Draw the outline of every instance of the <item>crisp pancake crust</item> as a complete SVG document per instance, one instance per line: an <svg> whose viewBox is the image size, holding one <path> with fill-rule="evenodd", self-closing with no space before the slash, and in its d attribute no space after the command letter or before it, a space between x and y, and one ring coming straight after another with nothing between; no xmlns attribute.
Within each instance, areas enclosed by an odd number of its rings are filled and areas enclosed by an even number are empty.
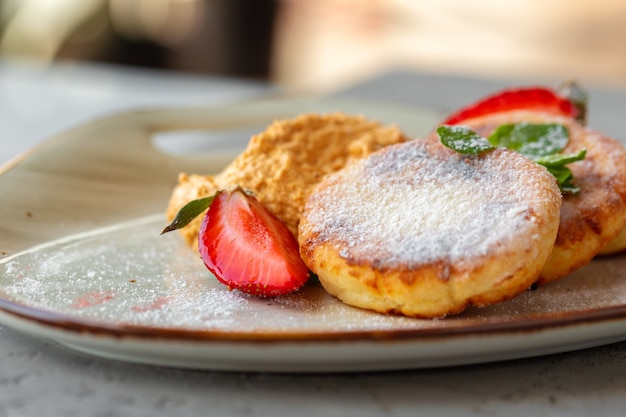
<svg viewBox="0 0 626 417"><path fill-rule="evenodd" d="M572 119L525 111L514 111L469 120L463 123L488 136L494 129L503 124L524 122L537 123L561 123L569 129L570 140L563 153L575 153L583 149L587 150L586 159L569 165L573 173L575 183L582 191L577 195L565 195L561 209L559 230L553 250L541 274L539 283L546 283L563 277L588 263L610 242L616 237L626 224L626 151L618 141L581 125ZM619 249L619 242L615 242L613 250Z"/></svg>
<svg viewBox="0 0 626 417"><path fill-rule="evenodd" d="M385 126L361 116L353 116L340 113L323 114L306 114L290 119L275 121L264 131L252 137L246 149L228 166L220 173L214 176L180 174L178 183L171 195L166 214L170 222L180 208L190 201L211 195L221 189L228 189L239 186L252 191L260 202L287 225L295 236L305 201L311 189L327 174L336 171L352 160L362 158L385 146L406 141L405 135L395 126ZM196 247L202 216L201 215L180 231L188 245Z"/></svg>
<svg viewBox="0 0 626 417"><path fill-rule="evenodd" d="M602 249L599 253L599 255L610 255L625 251L626 249L626 228L624 228L618 235L605 246Z"/></svg>
<svg viewBox="0 0 626 417"><path fill-rule="evenodd" d="M525 290L535 282L553 246L558 227L561 196L554 179L545 169L512 151L500 149L477 156L460 155L437 142L418 140L388 147L329 176L315 188L307 201L299 229L301 256L328 292L349 304L382 312L392 312L421 317L439 317L460 312L469 304L483 306L508 299Z"/></svg>

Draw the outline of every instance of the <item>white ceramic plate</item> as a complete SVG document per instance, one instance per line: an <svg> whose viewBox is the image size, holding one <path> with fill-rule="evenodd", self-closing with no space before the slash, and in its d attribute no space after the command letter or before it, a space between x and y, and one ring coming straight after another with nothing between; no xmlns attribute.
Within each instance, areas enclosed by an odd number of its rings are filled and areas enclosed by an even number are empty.
<svg viewBox="0 0 626 417"><path fill-rule="evenodd" d="M0 192L4 202L0 208L0 233L5 240L0 245L0 322L31 335L52 339L73 349L109 358L158 365L239 371L326 372L404 369L475 363L548 354L626 340L626 258L618 256L599 259L564 280L524 294L512 301L483 309L471 309L458 316L437 320L422 320L378 314L346 306L325 293L316 281L308 284L301 292L280 298L263 300L225 289L210 274L176 234L158 236L166 221L162 213L178 172L217 172L233 154L188 155L180 148L159 139L155 148L154 133L178 129L193 129L194 144L198 130L209 130L213 136L225 135L241 147L248 138L237 139L231 130L261 129L273 119L310 111L347 111L398 124L414 136L428 132L439 118L436 114L420 109L399 108L381 104L310 100L279 100L244 104L217 109L159 110L122 114L89 124L52 140L6 168L0 177Z"/></svg>

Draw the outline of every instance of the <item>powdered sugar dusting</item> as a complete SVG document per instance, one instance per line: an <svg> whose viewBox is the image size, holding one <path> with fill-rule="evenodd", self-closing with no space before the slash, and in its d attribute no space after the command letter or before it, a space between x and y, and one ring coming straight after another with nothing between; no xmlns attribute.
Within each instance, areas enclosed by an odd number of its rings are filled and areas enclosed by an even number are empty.
<svg viewBox="0 0 626 417"><path fill-rule="evenodd" d="M134 326L196 331L238 332L261 335L265 333L305 334L371 331L392 331L424 329L469 328L474 324L495 323L538 318L626 305L626 257L616 257L597 260L565 279L534 291L525 293L513 300L483 309L471 308L462 314L442 320L425 320L381 314L348 306L328 295L315 280L296 293L273 299L258 298L227 289L208 273L201 261L176 234L157 236L165 221L160 216L55 242L0 261L0 297L23 305L64 315L69 320L86 320L95 324ZM78 309L75 300L89 301Z"/></svg>
<svg viewBox="0 0 626 417"><path fill-rule="evenodd" d="M544 171L529 173L523 170L529 164L523 157L504 150L499 150L478 156L468 156L446 151L433 153L426 142L414 141L401 145L397 145L358 163L339 173L307 205L307 221L322 241L334 241L341 250L340 255L347 259L369 259L382 267L411 266L442 260L453 262L490 253L501 243L524 234L537 237L532 231L537 227L533 209L546 195L538 192L536 183L551 177Z"/></svg>
<svg viewBox="0 0 626 417"><path fill-rule="evenodd" d="M32 307L95 323L197 331L236 332L291 332L306 328L314 332L336 330L338 321L342 322L342 331L356 331L366 329L383 329L407 319L353 309L335 300L314 282L297 293L277 298L260 298L230 290L216 280L204 266L198 255L184 245L181 238L175 233L159 236L165 220L159 216L152 219L145 219L51 243L0 262L0 297ZM432 326L426 320L424 326Z"/></svg>

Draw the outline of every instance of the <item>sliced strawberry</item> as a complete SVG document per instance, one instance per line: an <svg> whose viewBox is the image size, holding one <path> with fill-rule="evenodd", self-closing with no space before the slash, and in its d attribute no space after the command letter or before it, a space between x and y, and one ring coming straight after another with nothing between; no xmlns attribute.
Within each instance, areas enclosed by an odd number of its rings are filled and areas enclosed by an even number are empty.
<svg viewBox="0 0 626 417"><path fill-rule="evenodd" d="M449 125L458 124L465 120L494 113L513 110L534 110L551 114L575 118L581 117L580 111L575 104L566 97L561 96L551 89L539 87L531 87L533 88L512 89L504 90L484 98L451 114L443 123Z"/></svg>
<svg viewBox="0 0 626 417"><path fill-rule="evenodd" d="M286 294L297 290L305 284L309 276L309 272L299 255L297 241L287 227L252 196L246 194L240 187L232 191L221 191L217 193L203 221L198 240L200 254L207 268L215 275L217 279L229 287L254 295L275 296Z"/></svg>

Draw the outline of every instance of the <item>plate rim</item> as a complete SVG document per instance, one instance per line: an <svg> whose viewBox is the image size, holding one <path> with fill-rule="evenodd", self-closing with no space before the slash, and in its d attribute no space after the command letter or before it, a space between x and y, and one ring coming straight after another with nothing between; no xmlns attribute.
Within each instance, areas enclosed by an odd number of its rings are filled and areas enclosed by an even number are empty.
<svg viewBox="0 0 626 417"><path fill-rule="evenodd" d="M92 319L77 317L25 304L0 296L0 313L8 314L21 320L27 320L39 325L48 326L55 329L76 334L88 334L113 337L117 339L130 338L153 340L161 340L207 342L227 341L231 342L254 343L282 342L283 343L320 341L385 341L405 339L416 340L439 340L464 336L489 335L501 335L517 333L532 333L578 326L592 325L620 321L624 321L625 327L624 337L626 337L626 304L605 307L582 311L556 312L546 313L536 317L517 316L512 320L496 322L487 320L477 323L447 327L438 327L344 331L329 331L325 330L316 332L291 330L279 331L263 330L262 332L185 329L127 324L116 324ZM315 283L307 285L320 285Z"/></svg>
<svg viewBox="0 0 626 417"><path fill-rule="evenodd" d="M131 338L146 340L169 340L202 342L273 343L348 341L430 340L481 335L501 335L525 332L537 332L574 326L598 324L624 320L626 327L626 303L586 310L556 311L544 312L540 315L532 316L522 314L513 316L507 321L486 320L478 322L474 321L468 324L461 322L456 325L447 327L429 327L340 331L323 330L311 332L311 330L291 330L273 331L265 329L261 332L190 329L119 323L77 316L31 305L6 294L0 284L0 313L12 315L21 320L28 320L40 326L47 326L62 331L77 334L88 334L113 337L118 339ZM0 267L29 254L60 244L70 244L77 241L101 235L127 227L134 227L162 221L163 213L157 213L140 218L106 226L43 243L0 259ZM454 320L462 314L445 318L427 319L413 318L417 320ZM308 285L322 285L318 282L309 281ZM620 255L610 255L603 258L612 258ZM360 308L347 305L347 308L356 309ZM528 291L541 291L542 287L537 289ZM0 323L4 321L0 315Z"/></svg>
<svg viewBox="0 0 626 417"><path fill-rule="evenodd" d="M36 337L47 339L73 351L105 359L145 365L173 367L183 369L242 372L301 373L369 372L435 368L481 364L535 357L600 346L626 340L626 332L622 332L623 320L609 320L586 322L596 334L593 338L579 336L585 331L584 321L548 328L528 330L508 328L501 332L463 333L417 337L385 338L308 339L260 340L234 339L146 338L128 334L119 336L104 332L95 334L83 329L70 330L35 321L30 317L20 317L0 307L0 322L5 322L8 313L20 325L10 327ZM457 348L449 348L463 342L464 349L460 354ZM187 354L181 357L179 348Z"/></svg>

